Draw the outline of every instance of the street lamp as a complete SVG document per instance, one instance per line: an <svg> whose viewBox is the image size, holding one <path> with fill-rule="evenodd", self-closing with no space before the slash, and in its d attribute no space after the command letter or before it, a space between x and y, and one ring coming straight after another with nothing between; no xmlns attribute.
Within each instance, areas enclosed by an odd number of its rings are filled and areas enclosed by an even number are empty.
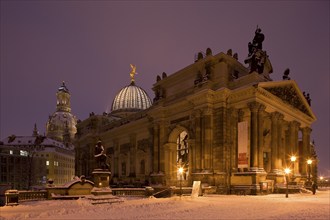
<svg viewBox="0 0 330 220"><path fill-rule="evenodd" d="M307 160L308 168L308 182L310 182L311 170L311 168L312 160L310 159Z"/></svg>
<svg viewBox="0 0 330 220"><path fill-rule="evenodd" d="M180 198L182 195L182 181L183 167L180 167L178 170L180 177Z"/></svg>
<svg viewBox="0 0 330 220"><path fill-rule="evenodd" d="M295 163L296 159L297 159L295 155L292 155L290 159L292 164L292 182L294 180L295 168Z"/></svg>
<svg viewBox="0 0 330 220"><path fill-rule="evenodd" d="M285 171L284 169L286 176L285 174L286 178L286 198L288 198L288 176L291 171L289 168L285 168Z"/></svg>
<svg viewBox="0 0 330 220"><path fill-rule="evenodd" d="M324 177L322 175L320 178L320 184L321 188L323 185L323 181Z"/></svg>

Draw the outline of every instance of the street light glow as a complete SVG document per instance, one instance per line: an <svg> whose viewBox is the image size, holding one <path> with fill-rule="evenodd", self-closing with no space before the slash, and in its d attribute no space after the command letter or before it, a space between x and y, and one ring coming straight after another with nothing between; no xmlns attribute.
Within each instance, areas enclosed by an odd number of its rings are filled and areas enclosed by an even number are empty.
<svg viewBox="0 0 330 220"><path fill-rule="evenodd" d="M285 168L284 170L286 174L288 174L292 171L288 168Z"/></svg>
<svg viewBox="0 0 330 220"><path fill-rule="evenodd" d="M312 164L312 160L310 159L308 159L307 162L307 164L310 164L308 165Z"/></svg>
<svg viewBox="0 0 330 220"><path fill-rule="evenodd" d="M292 155L294 156L290 156L292 157L290 158L292 162L295 162L297 158L295 157L297 156Z"/></svg>
<svg viewBox="0 0 330 220"><path fill-rule="evenodd" d="M183 168L181 166L178 170L179 174L182 174L183 172Z"/></svg>

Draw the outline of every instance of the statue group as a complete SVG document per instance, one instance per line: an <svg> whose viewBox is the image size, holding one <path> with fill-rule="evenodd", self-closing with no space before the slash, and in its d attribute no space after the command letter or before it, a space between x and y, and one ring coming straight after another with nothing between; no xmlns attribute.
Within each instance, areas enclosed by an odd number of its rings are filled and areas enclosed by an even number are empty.
<svg viewBox="0 0 330 220"><path fill-rule="evenodd" d="M262 51L262 44L265 38L264 34L261 33L261 30L258 26L255 32L255 35L252 41L248 43L248 49L249 53L247 58L246 58L244 62L249 64L250 72L257 72L260 74L264 73L266 68L267 73L271 73L272 72L272 68L267 55L266 51Z"/></svg>

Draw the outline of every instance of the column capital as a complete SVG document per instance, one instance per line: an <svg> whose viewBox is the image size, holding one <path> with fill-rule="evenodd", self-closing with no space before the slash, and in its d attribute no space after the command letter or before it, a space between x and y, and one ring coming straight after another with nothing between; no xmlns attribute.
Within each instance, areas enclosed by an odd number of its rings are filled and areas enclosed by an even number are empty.
<svg viewBox="0 0 330 220"><path fill-rule="evenodd" d="M257 112L260 107L261 104L257 102L254 101L252 102L247 103L247 105L249 108L251 112Z"/></svg>
<svg viewBox="0 0 330 220"><path fill-rule="evenodd" d="M280 120L284 118L284 115L278 112L273 112L269 115L271 115L271 118L272 120L277 119L277 120L280 119Z"/></svg>
<svg viewBox="0 0 330 220"><path fill-rule="evenodd" d="M309 127L305 127L301 129L303 133L304 134L308 134L309 135L312 131L313 130Z"/></svg>
<svg viewBox="0 0 330 220"><path fill-rule="evenodd" d="M242 121L244 116L244 110L243 109L239 109L238 111L238 115L239 121Z"/></svg>
<svg viewBox="0 0 330 220"><path fill-rule="evenodd" d="M290 122L290 127L291 125L294 129L294 127L298 127L299 128L301 124L295 120L291 121Z"/></svg>
<svg viewBox="0 0 330 220"><path fill-rule="evenodd" d="M266 108L267 107L263 104L260 104L259 109L258 108L259 113L264 113L264 112Z"/></svg>

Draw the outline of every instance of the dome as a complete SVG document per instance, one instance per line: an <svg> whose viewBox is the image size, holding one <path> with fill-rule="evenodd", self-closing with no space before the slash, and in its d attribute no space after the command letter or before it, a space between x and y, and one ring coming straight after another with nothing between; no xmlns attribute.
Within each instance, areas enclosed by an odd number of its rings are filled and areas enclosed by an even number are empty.
<svg viewBox="0 0 330 220"><path fill-rule="evenodd" d="M50 115L46 127L47 132L46 136L49 137L63 141L63 136L65 132L67 128L70 135L71 140L73 140L74 136L77 131L76 127L77 121L76 117L72 114L69 112L55 112L51 117Z"/></svg>
<svg viewBox="0 0 330 220"><path fill-rule="evenodd" d="M127 86L120 90L120 92L116 95L111 108L111 113L124 112L135 112L146 109L150 107L152 103L150 98L145 91L141 88L137 86L136 86L134 82L133 82L128 86Z"/></svg>
<svg viewBox="0 0 330 220"><path fill-rule="evenodd" d="M59 88L56 94L57 100L56 107L56 111L50 116L48 121L46 125L46 136L48 137L62 142L68 140L68 139L73 140L76 132L77 132L76 126L77 122L76 117L71 113L70 96L71 96L64 82Z"/></svg>

